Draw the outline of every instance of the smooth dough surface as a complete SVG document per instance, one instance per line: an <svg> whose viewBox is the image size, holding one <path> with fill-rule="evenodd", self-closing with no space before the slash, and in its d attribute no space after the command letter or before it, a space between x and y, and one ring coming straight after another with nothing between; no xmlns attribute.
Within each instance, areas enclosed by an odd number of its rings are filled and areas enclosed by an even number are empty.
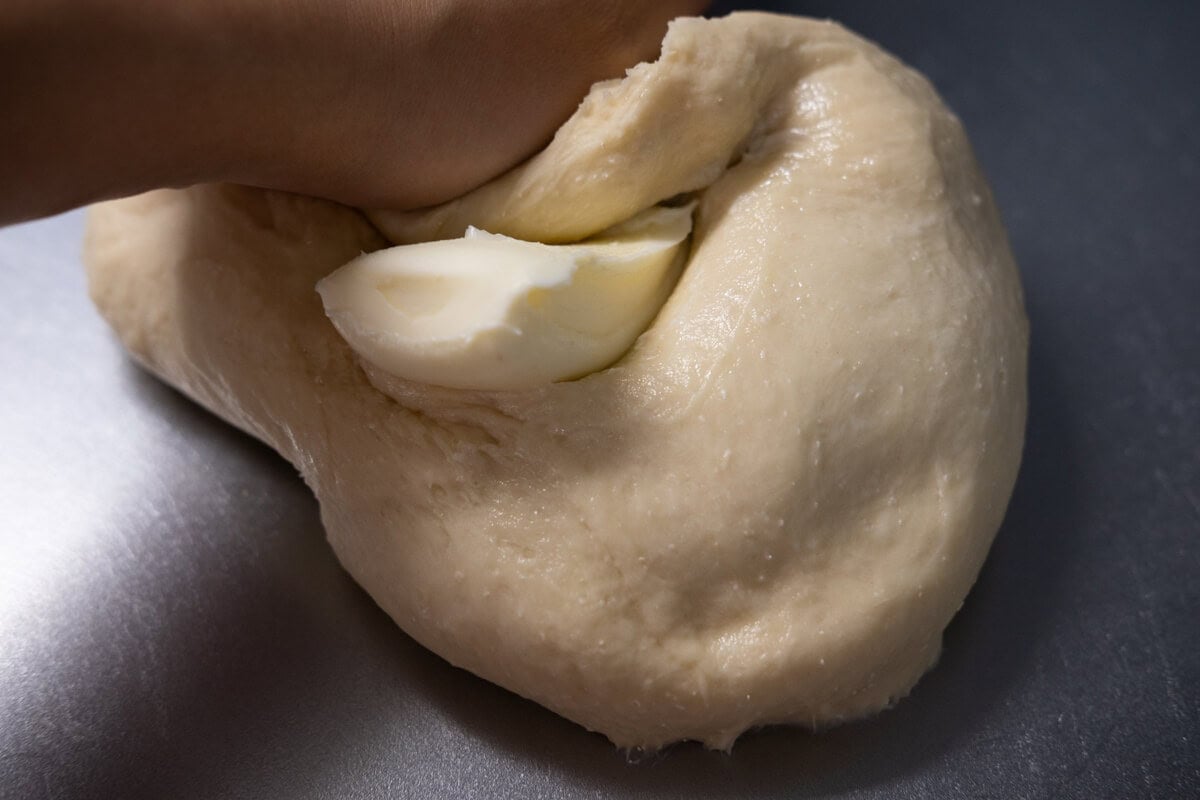
<svg viewBox="0 0 1200 800"><path fill-rule="evenodd" d="M86 253L94 300L133 354L162 378L290 458L316 493L331 545L349 572L406 632L451 662L545 705L624 746L653 747L686 738L725 748L748 727L771 723L826 724L878 711L905 694L937 658L943 631L975 579L1008 502L1023 444L1027 329L1018 277L996 209L959 123L922 77L833 23L757 14L674 22L658 61L595 88L542 154L464 198L422 213L372 215L313 199L226 185L158 192L95 207ZM541 242L577 240L683 192L699 197L690 256L679 283L651 327L616 365L578 380L510 394L444 389L394 379L360 363L323 314L314 284L346 261L391 239L405 242L460 235L468 225Z"/></svg>

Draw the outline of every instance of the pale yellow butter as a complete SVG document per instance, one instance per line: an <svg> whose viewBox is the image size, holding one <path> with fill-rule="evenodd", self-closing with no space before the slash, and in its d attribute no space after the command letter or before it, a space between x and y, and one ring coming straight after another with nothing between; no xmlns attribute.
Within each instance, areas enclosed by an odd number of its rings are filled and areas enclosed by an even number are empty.
<svg viewBox="0 0 1200 800"><path fill-rule="evenodd" d="M328 317L357 354L377 367L402 378L448 387L495 390L518 390L589 374L618 360L652 321L677 279L690 229L693 205L681 207L656 206L583 242L557 246L525 241L470 228L462 238L393 247L359 256L317 284Z"/></svg>

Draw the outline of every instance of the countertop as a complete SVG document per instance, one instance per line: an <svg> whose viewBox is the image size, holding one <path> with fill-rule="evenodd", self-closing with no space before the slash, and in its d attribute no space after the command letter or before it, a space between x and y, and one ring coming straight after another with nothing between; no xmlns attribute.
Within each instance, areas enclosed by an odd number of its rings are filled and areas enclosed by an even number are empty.
<svg viewBox="0 0 1200 800"><path fill-rule="evenodd" d="M1184 2L880 2L764 3L760 6L840 19L926 72L965 122L1003 211L1025 284L1032 327L1029 424L1024 462L1008 515L981 578L947 633L942 661L895 710L817 735L782 727L749 734L727 755L684 744L652 757L633 758L554 714L449 666L408 639L341 570L324 540L315 502L289 464L150 378L127 360L88 302L79 259L82 212L0 230L0 723L0 798L390 798L394 797L1193 798L1200 796L1200 52L1200 6Z"/></svg>

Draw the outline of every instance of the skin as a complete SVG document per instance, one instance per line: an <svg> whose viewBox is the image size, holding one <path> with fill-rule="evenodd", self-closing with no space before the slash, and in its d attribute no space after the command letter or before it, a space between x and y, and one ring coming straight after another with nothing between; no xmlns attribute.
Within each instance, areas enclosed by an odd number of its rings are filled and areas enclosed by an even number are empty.
<svg viewBox="0 0 1200 800"><path fill-rule="evenodd" d="M701 12L707 3L694 0L592 0L118 0L6 0L0 9L0 171L0 224L30 219L98 200L164 187L222 180L298 192L372 208L415 208L451 199L495 176L542 148L596 80L619 76L636 62L654 58L669 18Z"/></svg>

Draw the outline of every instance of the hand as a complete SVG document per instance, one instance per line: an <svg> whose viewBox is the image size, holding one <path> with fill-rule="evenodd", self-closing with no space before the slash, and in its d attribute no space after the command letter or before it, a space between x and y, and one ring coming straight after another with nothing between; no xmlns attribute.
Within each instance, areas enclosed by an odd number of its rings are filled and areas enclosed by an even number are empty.
<svg viewBox="0 0 1200 800"><path fill-rule="evenodd" d="M408 208L432 204L459 195L526 158L546 143L596 80L620 76L625 68L655 56L669 18L703 10L700 0L586 2L577 0L95 0L6 0L0 17L0 173L0 223L43 215L91 201L160 187L224 180L321 196L360 206Z"/></svg>

